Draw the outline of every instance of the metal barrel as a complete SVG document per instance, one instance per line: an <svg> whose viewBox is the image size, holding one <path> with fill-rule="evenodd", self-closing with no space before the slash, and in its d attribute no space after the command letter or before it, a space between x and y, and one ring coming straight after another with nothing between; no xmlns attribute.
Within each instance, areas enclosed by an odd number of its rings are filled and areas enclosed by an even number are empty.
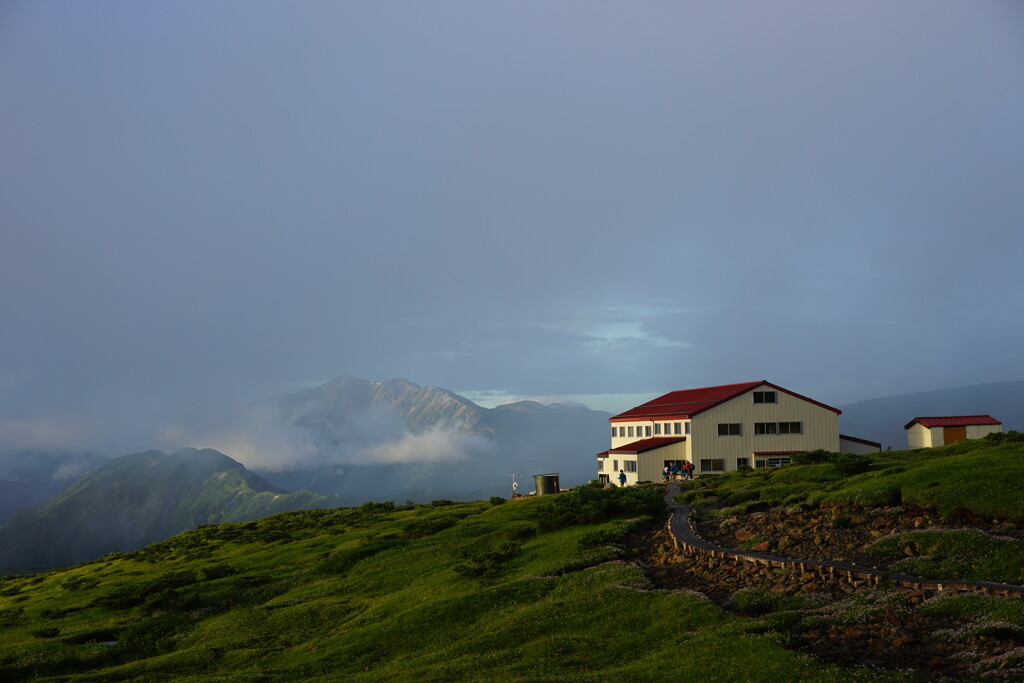
<svg viewBox="0 0 1024 683"><path fill-rule="evenodd" d="M555 473L553 474L547 474L535 475L535 488L537 496L557 494L560 490L559 485L559 474Z"/></svg>

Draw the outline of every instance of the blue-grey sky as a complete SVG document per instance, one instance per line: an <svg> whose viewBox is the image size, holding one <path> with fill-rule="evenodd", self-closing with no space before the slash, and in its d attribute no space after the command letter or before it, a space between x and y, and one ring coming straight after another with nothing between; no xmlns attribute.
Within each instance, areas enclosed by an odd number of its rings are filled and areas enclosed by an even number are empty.
<svg viewBox="0 0 1024 683"><path fill-rule="evenodd" d="M0 10L0 447L89 446L100 450L157 447L218 410L345 373L373 379L401 377L494 401L509 397L571 398L614 411L673 389L764 378L835 405L883 395L1024 377L1024 3L1014 0L695 2L269 1L3 1Z"/></svg>

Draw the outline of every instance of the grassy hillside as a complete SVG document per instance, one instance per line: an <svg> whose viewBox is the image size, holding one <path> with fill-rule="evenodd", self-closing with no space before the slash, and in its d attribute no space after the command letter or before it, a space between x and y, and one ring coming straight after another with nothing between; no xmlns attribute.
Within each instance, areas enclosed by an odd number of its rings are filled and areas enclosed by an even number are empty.
<svg viewBox="0 0 1024 683"><path fill-rule="evenodd" d="M922 510L943 529L925 529L878 539L865 549L870 556L896 558L914 554L898 563L899 571L932 578L978 580L1024 585L1024 434L1011 432L937 448L879 453L871 457L817 453L802 456L813 463L772 470L748 470L688 481L678 500L694 506L697 517L742 520L754 513L772 508L783 509L794 519L802 512L827 507L838 512L836 526L868 526L873 520L895 513ZM920 553L904 552L909 547L922 549ZM979 529L959 529L955 526L971 526Z"/></svg>
<svg viewBox="0 0 1024 683"><path fill-rule="evenodd" d="M226 455L213 450L184 449L171 455L153 451L120 457L90 473L42 505L15 515L0 531L0 568L53 567L95 558L110 552L132 550L206 523L250 520L282 511L339 505L339 498L305 491L286 493L252 473Z"/></svg>
<svg viewBox="0 0 1024 683"><path fill-rule="evenodd" d="M132 553L115 555L56 572L5 578L0 583L0 680L297 680L574 680L845 681L910 680L910 674L848 673L783 648L784 637L762 619L728 613L692 591L652 591L641 570L617 559L622 551L615 546L632 527L664 520L660 488L619 490L580 489L570 494L494 505L481 502L402 506L370 504L355 508L284 513L252 522L205 526Z"/></svg>

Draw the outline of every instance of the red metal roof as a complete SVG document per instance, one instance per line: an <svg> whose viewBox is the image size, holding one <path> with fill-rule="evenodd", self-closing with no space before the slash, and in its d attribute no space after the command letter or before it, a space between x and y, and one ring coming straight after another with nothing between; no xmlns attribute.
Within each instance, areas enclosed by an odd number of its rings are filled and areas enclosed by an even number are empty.
<svg viewBox="0 0 1024 683"><path fill-rule="evenodd" d="M840 414L839 410L795 393L766 381L760 381L676 391L666 394L611 418L609 422L632 421L647 419L686 419L760 386L767 386Z"/></svg>
<svg viewBox="0 0 1024 683"><path fill-rule="evenodd" d="M757 456L790 455L806 453L806 451L802 450L784 450L780 451L755 451L753 454Z"/></svg>
<svg viewBox="0 0 1024 683"><path fill-rule="evenodd" d="M1001 425L1001 422L987 415L975 415L971 416L922 417L916 417L905 425L904 429L908 429L916 423L918 423L928 428L935 427L977 425Z"/></svg>
<svg viewBox="0 0 1024 683"><path fill-rule="evenodd" d="M687 437L652 437L637 441L615 448L611 449L605 453L614 453L637 454L663 447L669 445L685 441Z"/></svg>
<svg viewBox="0 0 1024 683"><path fill-rule="evenodd" d="M840 434L839 438L842 440L852 441L858 443L875 447L880 448L881 444L880 443L860 438Z"/></svg>

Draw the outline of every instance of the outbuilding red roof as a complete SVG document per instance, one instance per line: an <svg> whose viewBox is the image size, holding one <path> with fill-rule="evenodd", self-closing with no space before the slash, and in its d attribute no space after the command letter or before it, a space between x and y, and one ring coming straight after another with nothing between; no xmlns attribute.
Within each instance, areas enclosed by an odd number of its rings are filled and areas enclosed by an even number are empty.
<svg viewBox="0 0 1024 683"><path fill-rule="evenodd" d="M666 446L685 441L687 437L652 437L637 441L615 448L611 449L604 454L613 453L637 454Z"/></svg>
<svg viewBox="0 0 1024 683"><path fill-rule="evenodd" d="M904 428L908 429L917 423L928 428L937 427L974 425L1001 425L1001 422L987 415L973 415L971 416L922 417L917 417L906 424Z"/></svg>
<svg viewBox="0 0 1024 683"><path fill-rule="evenodd" d="M610 422L631 421L646 419L688 419L697 414L731 399L753 389L764 386L777 390L840 414L839 410L790 391L767 381L760 381L685 390L674 391L610 418Z"/></svg>

